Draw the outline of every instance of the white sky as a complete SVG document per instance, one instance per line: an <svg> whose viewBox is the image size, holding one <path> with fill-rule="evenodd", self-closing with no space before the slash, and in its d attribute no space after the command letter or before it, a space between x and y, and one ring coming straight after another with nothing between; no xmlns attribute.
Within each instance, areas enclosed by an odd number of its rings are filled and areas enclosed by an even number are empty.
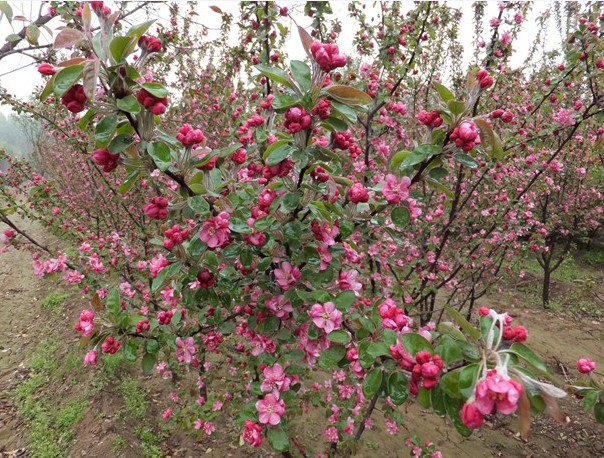
<svg viewBox="0 0 604 458"><path fill-rule="evenodd" d="M27 99L36 85L42 84L43 78L37 73L35 65L31 65L31 59L18 53L0 60L0 85L19 98ZM536 31L535 18L549 6L550 2L541 1L534 4L531 14L527 18L518 39L513 43L515 54L511 61L511 66L518 66L523 62L532 43ZM210 27L218 27L220 23L220 15L210 10L209 6L217 5L224 11L232 14L236 22L239 12L239 2L215 0L198 2L197 7L198 16L194 16L193 19ZM449 5L461 9L463 14L460 26L460 40L465 49L464 64L469 62L475 45L473 42L472 1L449 1ZM347 9L348 1L331 1L334 16L341 20L343 30L338 40L339 49L345 54L354 54L352 39L354 34L353 21L349 19ZM10 1L14 15L20 15L35 19L41 6L41 1L30 1L18 2ZM303 15L303 2L279 1L279 6L285 6L297 12L294 16L299 25L309 28L312 19ZM286 51L291 59L304 59L305 55L297 35L293 33L286 43ZM0 24L0 45L7 35L18 32L24 23L13 20L12 28L4 18ZM552 49L560 45L560 39L553 20L551 20L548 29L548 49ZM489 0L485 13L485 21L497 15L497 3ZM40 44L53 41L48 31L42 30ZM51 32L56 33L55 29L60 26L60 19L50 21L47 25ZM167 7L160 6L158 20L168 19ZM377 10L371 6L374 2L368 2L367 13ZM144 13L134 18L134 22L145 20ZM294 25L287 20L286 25L290 25L290 30L295 30ZM406 10L413 7L413 2L408 1ZM489 27L486 22L482 28L488 33ZM1 111L8 112L8 107L0 107ZM110 7L115 2L106 2ZM236 34L231 39L236 43ZM484 36L486 42L490 37ZM47 6L42 6L44 12Z"/></svg>

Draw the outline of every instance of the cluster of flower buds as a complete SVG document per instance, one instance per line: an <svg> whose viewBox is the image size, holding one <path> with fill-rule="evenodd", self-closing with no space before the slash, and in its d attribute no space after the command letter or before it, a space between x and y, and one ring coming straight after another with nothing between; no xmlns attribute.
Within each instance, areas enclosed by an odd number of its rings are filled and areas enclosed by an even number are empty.
<svg viewBox="0 0 604 458"><path fill-rule="evenodd" d="M103 172L108 173L112 171L117 168L119 161L120 156L119 153L114 154L110 152L107 148L97 149L98 150L93 151L93 160L97 165L102 166Z"/></svg>
<svg viewBox="0 0 604 458"><path fill-rule="evenodd" d="M171 249L175 247L174 246L182 244L190 235L190 231L186 228L182 228L177 225L175 225L163 232L166 237L163 242L163 246L167 249Z"/></svg>
<svg viewBox="0 0 604 458"><path fill-rule="evenodd" d="M455 142L456 146L467 152L474 148L477 145L481 143L479 132L476 126L473 122L469 121L465 121L453 130L450 138Z"/></svg>
<svg viewBox="0 0 604 458"><path fill-rule="evenodd" d="M94 311L88 309L84 309L80 315L79 322L74 325L74 329L82 334L82 336L87 337L91 336L93 332L94 326L94 321L95 315Z"/></svg>
<svg viewBox="0 0 604 458"><path fill-rule="evenodd" d="M512 327L511 324L513 322L513 318L506 314L506 315L503 321L503 332L502 336L504 340L509 341L519 342L521 343L526 341L528 337L527 329L523 326ZM484 307L480 307L478 312L480 316L489 316L491 311L489 308L482 306Z"/></svg>
<svg viewBox="0 0 604 458"><path fill-rule="evenodd" d="M441 358L437 355L433 355L427 351L419 351L415 356L415 363L411 371L412 373L409 383L409 389L412 394L417 395L419 391L419 384L421 383L423 387L428 390L433 388L438 384L437 380L441 373L444 364Z"/></svg>
<svg viewBox="0 0 604 458"><path fill-rule="evenodd" d="M369 194L367 189L361 182L355 182L349 189L347 194L350 201L355 204L368 202L369 198Z"/></svg>
<svg viewBox="0 0 604 458"><path fill-rule="evenodd" d="M148 53L159 52L162 48L162 43L160 39L156 37L153 37L144 35L138 40L138 44L140 48Z"/></svg>
<svg viewBox="0 0 604 458"><path fill-rule="evenodd" d="M191 147L197 144L203 143L207 139L203 133L200 129L195 129L189 124L185 124L179 128L176 138L186 147Z"/></svg>
<svg viewBox="0 0 604 458"><path fill-rule="evenodd" d="M311 177L316 181L322 183L323 183L329 180L329 175L327 171L322 167L318 166L313 169L311 173Z"/></svg>
<svg viewBox="0 0 604 458"><path fill-rule="evenodd" d="M514 118L514 114L509 111L505 111L501 109L497 109L492 112L491 111L490 117L494 119L498 119L500 118L503 122L508 123L512 122Z"/></svg>
<svg viewBox="0 0 604 458"><path fill-rule="evenodd" d="M328 73L337 68L346 66L346 56L339 54L339 49L337 45L333 44L324 44L316 41L312 43L310 50L314 59L324 72Z"/></svg>
<svg viewBox="0 0 604 458"><path fill-rule="evenodd" d="M174 314L174 310L168 310L166 311L160 311L157 316L158 322L161 325L166 325L170 323Z"/></svg>
<svg viewBox="0 0 604 458"><path fill-rule="evenodd" d="M488 88L493 85L494 81L493 77L489 75L488 71L484 69L482 69L478 71L476 76L482 90Z"/></svg>
<svg viewBox="0 0 604 458"><path fill-rule="evenodd" d="M160 98L153 95L143 88L138 92L137 97L138 102L151 111L155 115L160 115L166 112L167 106L169 102L167 97Z"/></svg>
<svg viewBox="0 0 604 458"><path fill-rule="evenodd" d="M347 131L342 131L333 133L332 136L333 142L335 147L343 150L347 150L354 144L354 140L350 131L346 130Z"/></svg>
<svg viewBox="0 0 604 458"><path fill-rule="evenodd" d="M80 84L74 84L61 98L61 102L69 111L73 113L77 113L82 112L85 108L85 103L87 102L87 98L82 85Z"/></svg>
<svg viewBox="0 0 604 458"><path fill-rule="evenodd" d="M103 343L101 347L103 353L111 354L115 354L119 349L121 345L120 341L116 340L112 336L108 336Z"/></svg>
<svg viewBox="0 0 604 458"><path fill-rule="evenodd" d="M330 118L331 113L331 102L327 99L323 97L313 108L311 112L312 116L317 116L322 120Z"/></svg>
<svg viewBox="0 0 604 458"><path fill-rule="evenodd" d="M433 110L429 112L425 111L426 110L422 110L417 114L416 118L423 124L430 127L435 128L439 127L443 121L440 114L437 110Z"/></svg>
<svg viewBox="0 0 604 458"><path fill-rule="evenodd" d="M109 7L105 6L103 1L90 1L90 6L91 8L97 15L102 16L108 16L111 14L111 10Z"/></svg>
<svg viewBox="0 0 604 458"><path fill-rule="evenodd" d="M289 133L294 134L301 131L309 129L311 127L312 121L311 116L307 113L305 109L301 107L291 107L286 111L285 116L285 121L284 126L288 131Z"/></svg>
<svg viewBox="0 0 604 458"><path fill-rule="evenodd" d="M162 220L167 218L168 212L167 208L169 203L168 199L166 197L158 196L152 198L150 203L146 204L143 208L144 213L149 217L154 219L158 219Z"/></svg>
<svg viewBox="0 0 604 458"><path fill-rule="evenodd" d="M394 300L387 298L378 307L378 312L382 319L382 328L388 328L396 331L400 331L411 326L412 320L406 315L404 310L398 307Z"/></svg>
<svg viewBox="0 0 604 458"><path fill-rule="evenodd" d="M215 285L215 278L212 272L206 268L202 268L198 273L196 277L200 287L204 289L208 289Z"/></svg>

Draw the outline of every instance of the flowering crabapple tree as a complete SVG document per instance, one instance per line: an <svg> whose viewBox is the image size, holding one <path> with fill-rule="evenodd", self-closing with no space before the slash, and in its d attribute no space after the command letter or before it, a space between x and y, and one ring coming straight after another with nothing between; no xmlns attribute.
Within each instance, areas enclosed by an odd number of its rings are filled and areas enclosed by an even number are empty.
<svg viewBox="0 0 604 458"><path fill-rule="evenodd" d="M53 47L59 54L70 48L68 59L38 67L48 79L36 108L58 143L73 145L73 152L57 149L56 181L34 175L17 163L2 178L7 184L30 191L34 211L14 197L1 217L15 231L4 236L17 247L26 236L7 216L17 210L63 228L77 244L68 254L35 253L34 266L39 274L61 274L89 295L91 307L82 311L74 328L89 348L83 363L92 368L118 352L176 385L176 391L162 417L209 435L220 429L222 416L235 415L243 440L256 448L265 442L286 456L319 454L351 455L379 409L389 431L396 434L405 417L400 406L413 400L447 418L466 437L491 414L519 415L522 436L528 435L531 411L548 411L563 423L567 420L555 401L566 392L540 380L548 375L546 363L524 344L528 332L504 313L480 307L476 326L451 306L438 324L429 321L437 292L474 267L464 260L453 265L453 252L469 240L458 236L462 228L497 223L510 201L485 212L483 199L474 195L482 185L494 196L503 177L490 170L504 149L491 121L511 121L506 111L480 114L480 99L489 97L495 83L492 59L508 49L495 38L484 65L470 70L466 82L453 91L434 81L437 63L422 58L424 41L440 50L437 38L455 32L456 10L423 2L404 15L399 4L384 5L385 28L372 37L358 37L359 49L392 39L394 50L381 46L376 64L357 67L338 50L336 28L329 33L325 8L309 7L317 23L313 34L297 29L308 60L286 63L279 41L289 34L281 21L289 12L270 2L244 4L242 13L250 28L227 56L251 56L237 61L252 77L248 87L234 81L238 70L217 65L211 54L227 44L219 38L209 53L206 71L190 58L188 32L181 36L177 20L152 35L153 20L126 28L119 15L102 2L89 2L56 9L67 26L56 32ZM324 444L300 444L294 420L314 409L325 412ZM103 187L64 191L74 178L59 169L86 163L85 176L96 176ZM436 251L413 245L414 237L425 238L438 222L445 228L430 242ZM494 238L486 249L482 244L469 253L488 257L501 238ZM84 211L88 194L104 201L92 214ZM199 82L187 82L185 66L194 62ZM177 84L170 89L170 66L175 64ZM351 4L351 14L365 21L358 4ZM231 18L215 7L227 31ZM414 110L407 129L402 126L407 110ZM95 225L92 215L111 211Z"/></svg>

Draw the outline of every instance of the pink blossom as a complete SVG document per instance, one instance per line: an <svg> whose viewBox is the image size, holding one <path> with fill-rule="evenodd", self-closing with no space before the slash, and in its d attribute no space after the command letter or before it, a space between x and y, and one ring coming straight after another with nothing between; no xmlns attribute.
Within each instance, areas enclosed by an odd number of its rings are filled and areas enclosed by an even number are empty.
<svg viewBox="0 0 604 458"><path fill-rule="evenodd" d="M263 440L262 431L262 427L257 423L253 422L250 420L246 420L244 423L244 430L242 434L244 440L248 443L254 447L261 447Z"/></svg>
<svg viewBox="0 0 604 458"><path fill-rule="evenodd" d="M355 296L359 297L359 291L361 291L363 287L362 283L358 281L359 273L357 270L341 271L339 277L339 285L340 289L345 290L351 290L355 292Z"/></svg>
<svg viewBox="0 0 604 458"><path fill-rule="evenodd" d="M229 225L229 214L226 212L221 212L216 217L210 218L203 223L199 236L201 240L207 244L209 248L214 248L222 246L228 242L230 232Z"/></svg>
<svg viewBox="0 0 604 458"><path fill-rule="evenodd" d="M585 374L590 373L595 370L596 366L595 362L587 358L582 358L577 361L577 370L581 373Z"/></svg>
<svg viewBox="0 0 604 458"><path fill-rule="evenodd" d="M383 187L382 192L388 203L393 204L398 204L402 200L406 200L408 196L408 189L411 183L410 178L405 176L399 181L393 174L388 174L386 177L386 181Z"/></svg>
<svg viewBox="0 0 604 458"><path fill-rule="evenodd" d="M336 329L340 329L342 322L342 313L336 309L335 303L329 302L323 304L314 304L308 313L312 319L314 324L320 329L322 329L327 333L329 333Z"/></svg>
<svg viewBox="0 0 604 458"><path fill-rule="evenodd" d="M95 350L91 350L85 355L83 363L86 367L96 366L97 364L97 353Z"/></svg>
<svg viewBox="0 0 604 458"><path fill-rule="evenodd" d="M470 428L477 428L481 426L484 421L483 414L479 411L474 403L465 403L462 409L461 414L461 418L463 423Z"/></svg>
<svg viewBox="0 0 604 458"><path fill-rule="evenodd" d="M183 362L189 364L191 363L192 359L196 352L196 348L193 337L188 337L183 340L179 337L176 338L177 352L177 358L179 362Z"/></svg>
<svg viewBox="0 0 604 458"><path fill-rule="evenodd" d="M79 322L75 324L74 329L82 334L82 336L87 337L91 336L93 332L94 326L94 322L95 314L93 310L86 309L81 312Z"/></svg>
<svg viewBox="0 0 604 458"><path fill-rule="evenodd" d="M290 302L286 299L284 295L280 295L269 298L265 302L267 308L273 312L273 314L279 318L284 319L288 317L291 312L294 312Z"/></svg>
<svg viewBox="0 0 604 458"><path fill-rule="evenodd" d="M257 401L256 408L259 413L259 422L263 424L269 424L274 426L280 423L281 417L285 411L285 403L272 393L268 393L262 400Z"/></svg>
<svg viewBox="0 0 604 458"><path fill-rule="evenodd" d="M339 436L337 428L332 426L324 430L324 434L329 441L333 443L337 443L339 439Z"/></svg>
<svg viewBox="0 0 604 458"><path fill-rule="evenodd" d="M291 382L290 378L286 376L281 365L277 363L271 367L266 367L263 371L264 380L261 385L261 391L272 391L277 397L279 392L283 392L288 390Z"/></svg>
<svg viewBox="0 0 604 458"><path fill-rule="evenodd" d="M288 262L283 262L280 264L280 268L274 270L274 275L277 282L283 291L286 291L296 284L301 278L301 273L298 267L294 266Z"/></svg>
<svg viewBox="0 0 604 458"><path fill-rule="evenodd" d="M504 414L508 415L516 411L523 388L521 384L501 374L495 369L488 371L487 377L479 381L476 386L475 394L476 398L475 405L479 412L485 415L493 413L496 410Z"/></svg>

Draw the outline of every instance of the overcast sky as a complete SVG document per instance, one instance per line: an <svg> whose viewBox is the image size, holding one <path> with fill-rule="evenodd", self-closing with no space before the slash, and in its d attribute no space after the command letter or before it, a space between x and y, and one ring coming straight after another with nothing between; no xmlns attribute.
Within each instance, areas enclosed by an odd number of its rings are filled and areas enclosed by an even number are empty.
<svg viewBox="0 0 604 458"><path fill-rule="evenodd" d="M43 79L36 71L36 67L28 57L19 54L15 54L0 60L0 85L19 98L27 99L35 86L42 84ZM520 36L513 45L516 52L511 62L511 66L518 66L523 62L534 37L536 27L532 26L536 17L549 6L549 2L536 2L531 13L527 18ZM217 0L197 3L197 16L193 17L195 21L200 22L210 27L218 27L220 23L220 16L209 8L212 4L219 5L223 11L231 13L237 20L240 2ZM465 46L464 64L469 62L474 48L473 37L472 10L470 1L452 1L447 4L462 9L463 15L460 26L460 41ZM343 26L343 31L338 40L338 44L343 54L354 54L352 40L355 30L347 12L347 1L331 1L334 17L340 18ZM15 14L35 19L40 8L47 9L39 1L11 2ZM289 10L298 12L294 17L301 26L308 28L312 19L303 16L303 2L279 1L279 6L288 6ZM297 35L293 33L286 45L286 51L291 59L304 59L305 55ZM22 26L22 22L14 21L11 27L4 18L0 24L0 39L3 40L9 34L18 32ZM548 49L559 47L560 40L552 20L549 31ZM497 2L489 1L485 14L486 21L497 14ZM166 6L157 8L157 20L167 20L168 12ZM40 44L52 42L52 38L47 31L41 30ZM55 30L60 24L58 19L47 23L51 32L56 33ZM141 21L145 19L144 12L133 21ZM405 2L408 9L413 7L413 2ZM484 25L484 30L488 31L488 23ZM236 34L231 38L236 43ZM106 2L110 7L114 2ZM295 24L290 23L290 31ZM6 112L6 107L0 107ZM370 5L367 10L371 11Z"/></svg>

